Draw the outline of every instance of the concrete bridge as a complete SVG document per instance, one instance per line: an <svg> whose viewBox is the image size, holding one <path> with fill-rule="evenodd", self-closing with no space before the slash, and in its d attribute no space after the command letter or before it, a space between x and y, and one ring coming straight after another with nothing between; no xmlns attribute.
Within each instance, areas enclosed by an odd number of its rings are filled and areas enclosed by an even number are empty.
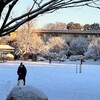
<svg viewBox="0 0 100 100"><path fill-rule="evenodd" d="M40 30L36 31L35 29L34 33L35 32L40 35L42 35L40 36L44 39L43 40L47 41L50 37L57 36L59 36L65 39L65 40L70 42L73 38L80 36L82 36L88 38L90 41L93 37L97 37L98 36L99 38L100 34L100 31L88 30Z"/></svg>

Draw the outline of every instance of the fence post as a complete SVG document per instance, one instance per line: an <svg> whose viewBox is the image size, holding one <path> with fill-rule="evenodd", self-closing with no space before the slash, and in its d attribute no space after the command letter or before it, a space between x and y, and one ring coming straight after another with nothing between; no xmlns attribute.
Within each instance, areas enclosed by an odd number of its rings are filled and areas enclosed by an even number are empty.
<svg viewBox="0 0 100 100"><path fill-rule="evenodd" d="M78 64L76 64L76 73L78 73Z"/></svg>
<svg viewBox="0 0 100 100"><path fill-rule="evenodd" d="M82 64L80 64L79 73L82 73Z"/></svg>

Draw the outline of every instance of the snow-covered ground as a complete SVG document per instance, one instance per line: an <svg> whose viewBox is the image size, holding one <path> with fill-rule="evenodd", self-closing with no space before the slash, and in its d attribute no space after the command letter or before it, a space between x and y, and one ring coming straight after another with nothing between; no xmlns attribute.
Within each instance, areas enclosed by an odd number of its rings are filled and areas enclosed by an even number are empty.
<svg viewBox="0 0 100 100"><path fill-rule="evenodd" d="M92 60L88 60L82 64L82 73L76 73L76 66L79 66L79 62L71 61L67 61L63 63L60 63L54 62L50 64L47 63L49 62L37 62L39 63L33 62L23 62L25 65L27 69L26 84L27 85L31 85L43 91L47 96L49 100L99 100L100 98L100 60L95 62ZM11 89L13 87L17 85L17 69L21 61L11 61L13 62L0 63L0 100L6 100L7 95Z"/></svg>

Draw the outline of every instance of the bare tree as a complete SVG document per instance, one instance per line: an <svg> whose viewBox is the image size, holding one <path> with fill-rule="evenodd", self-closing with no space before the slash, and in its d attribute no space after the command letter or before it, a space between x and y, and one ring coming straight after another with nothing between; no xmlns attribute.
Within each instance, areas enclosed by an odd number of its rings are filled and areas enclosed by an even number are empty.
<svg viewBox="0 0 100 100"><path fill-rule="evenodd" d="M89 24L85 24L83 27L84 30L90 30L90 25Z"/></svg>
<svg viewBox="0 0 100 100"><path fill-rule="evenodd" d="M96 30L94 31L100 30L100 24L99 23L95 23L90 25L90 30Z"/></svg>
<svg viewBox="0 0 100 100"><path fill-rule="evenodd" d="M10 21L9 18L16 4L16 8L17 6L18 1L22 1L20 0L0 0L0 21L4 21L3 22L0 28L0 36L3 36L9 34L9 33L14 31L18 28L23 24L26 22L31 20L35 18L41 14L47 13L47 12L51 13L59 9L65 8L76 7L83 6L87 6L96 8L100 9L100 5L98 5L98 4L100 0L32 0L33 4L29 11L23 14L11 19ZM2 20L3 13L5 10L6 7L7 9L4 19Z"/></svg>
<svg viewBox="0 0 100 100"><path fill-rule="evenodd" d="M50 23L46 24L44 28L47 30L66 30L67 28L67 27L66 23L61 22L58 22L54 23Z"/></svg>
<svg viewBox="0 0 100 100"><path fill-rule="evenodd" d="M81 30L82 26L79 24L81 23L77 23L71 22L67 24L67 29L70 30L76 29Z"/></svg>

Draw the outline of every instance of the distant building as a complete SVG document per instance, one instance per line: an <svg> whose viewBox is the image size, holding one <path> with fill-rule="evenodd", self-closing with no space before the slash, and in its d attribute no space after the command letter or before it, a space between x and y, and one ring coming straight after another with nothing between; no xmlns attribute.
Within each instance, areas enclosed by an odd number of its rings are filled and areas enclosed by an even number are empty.
<svg viewBox="0 0 100 100"><path fill-rule="evenodd" d="M44 41L46 41L50 38L54 36L59 36L63 38L64 39L69 42L74 38L80 36L88 38L90 41L93 37L97 37L98 36L99 38L100 34L100 31L86 30L33 30L33 33L36 33L41 36ZM10 38L13 40L16 40L16 36L18 33L18 31L16 31L10 34Z"/></svg>
<svg viewBox="0 0 100 100"><path fill-rule="evenodd" d="M37 34L41 35L41 37L42 37L44 41L46 41L50 38L54 36L59 36L66 40L66 41L70 42L73 38L81 36L84 37L88 38L88 40L90 40L94 37L98 37L97 36L99 37L100 35L100 31L84 30L42 30L39 32L38 30Z"/></svg>
<svg viewBox="0 0 100 100"><path fill-rule="evenodd" d="M7 58L7 54L11 54L9 53L14 52L14 48L8 45L0 45L0 60L8 59Z"/></svg>

